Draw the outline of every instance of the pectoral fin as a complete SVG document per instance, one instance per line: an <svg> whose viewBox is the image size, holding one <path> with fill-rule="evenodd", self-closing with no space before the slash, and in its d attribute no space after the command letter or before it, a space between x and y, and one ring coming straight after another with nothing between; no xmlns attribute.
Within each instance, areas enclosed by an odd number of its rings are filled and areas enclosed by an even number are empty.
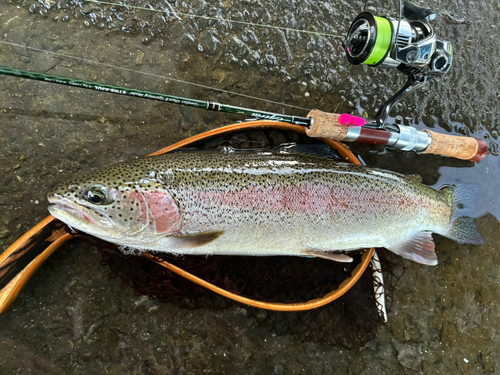
<svg viewBox="0 0 500 375"><path fill-rule="evenodd" d="M172 242L171 241L172 246L178 249L194 247L199 247L207 244L215 240L225 233L225 231L212 231L210 232L206 232L191 234L170 236L169 238Z"/></svg>
<svg viewBox="0 0 500 375"><path fill-rule="evenodd" d="M315 249L308 248L303 251L303 253L309 256L312 256L333 261L337 262L346 263L350 263L354 260L352 258L344 254L333 252L328 252L323 250Z"/></svg>
<svg viewBox="0 0 500 375"><path fill-rule="evenodd" d="M432 238L432 234L429 232L419 232L411 237L388 247L389 250L403 257L425 265L437 265L438 261L435 251L435 245Z"/></svg>

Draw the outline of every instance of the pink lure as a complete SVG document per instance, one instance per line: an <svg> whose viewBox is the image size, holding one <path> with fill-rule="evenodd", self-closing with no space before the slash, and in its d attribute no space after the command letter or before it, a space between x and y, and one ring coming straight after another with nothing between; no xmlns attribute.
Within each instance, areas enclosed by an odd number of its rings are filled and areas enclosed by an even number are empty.
<svg viewBox="0 0 500 375"><path fill-rule="evenodd" d="M365 119L361 117L353 116L346 113L343 113L339 118L339 122L341 125L355 127L359 127L365 125L366 123Z"/></svg>

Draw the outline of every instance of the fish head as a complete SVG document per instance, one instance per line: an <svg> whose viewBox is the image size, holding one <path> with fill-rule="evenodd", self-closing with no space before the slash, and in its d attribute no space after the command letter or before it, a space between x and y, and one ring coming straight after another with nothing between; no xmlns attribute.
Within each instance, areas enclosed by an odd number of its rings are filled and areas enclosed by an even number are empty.
<svg viewBox="0 0 500 375"><path fill-rule="evenodd" d="M161 182L157 181L155 172L148 169L142 169L132 165L123 164L112 168L108 168L59 184L48 194L49 212L72 228L116 244L131 246L144 247L160 238L178 233L181 229L181 213L178 205L170 192Z"/></svg>

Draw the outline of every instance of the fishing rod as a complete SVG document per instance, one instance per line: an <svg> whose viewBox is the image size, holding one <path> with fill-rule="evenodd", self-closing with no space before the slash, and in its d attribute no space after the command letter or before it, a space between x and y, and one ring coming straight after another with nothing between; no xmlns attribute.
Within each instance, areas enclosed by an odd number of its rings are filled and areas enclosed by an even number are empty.
<svg viewBox="0 0 500 375"><path fill-rule="evenodd" d="M136 97L166 102L209 110L243 115L255 118L284 122L296 125L309 126L311 121L305 117L283 115L277 113L262 111L241 107L223 104L210 101L206 101L140 90L93 82L54 75L0 66L0 74L41 81L71 86L81 88L116 94Z"/></svg>
<svg viewBox="0 0 500 375"><path fill-rule="evenodd" d="M374 119L366 119L348 114L325 113L314 108L306 117L293 116L207 101L169 95L80 80L71 78L4 67L0 67L0 74L66 85L116 94L125 95L189 106L215 111L244 115L252 118L282 122L304 126L308 136L326 138L341 141L375 144L405 151L414 151L425 154L437 154L477 162L483 159L488 153L488 147L484 140L467 137L447 135L397 124L387 124L387 119L391 110L395 104L428 82L441 76L450 70L453 59L453 49L450 42L438 39L430 23L435 20L437 14L428 8L419 7L411 3L403 4L400 0L400 13L398 19L377 16L365 11L358 15L353 21L343 44L348 61L354 65L363 64L379 68L396 69L407 76L407 83L383 104Z"/></svg>
<svg viewBox="0 0 500 375"><path fill-rule="evenodd" d="M135 97L194 107L208 110L249 116L253 118L283 122L304 126L307 136L332 139L339 141L356 142L381 145L406 151L413 150L422 153L437 154L477 162L483 159L487 153L487 145L485 141L469 137L454 136L441 134L426 130L421 131L409 126L399 125L388 126L384 129L377 129L374 121L347 114L336 114L323 112L316 109L310 111L307 117L285 115L277 113L223 104L215 102L199 100L99 83L42 73L0 66L0 74L22 78L64 85L110 93Z"/></svg>

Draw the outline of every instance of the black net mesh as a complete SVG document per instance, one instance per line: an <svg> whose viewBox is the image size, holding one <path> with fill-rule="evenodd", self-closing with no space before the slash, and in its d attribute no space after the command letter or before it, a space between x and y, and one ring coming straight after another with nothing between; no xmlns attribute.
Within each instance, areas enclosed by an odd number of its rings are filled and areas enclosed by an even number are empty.
<svg viewBox="0 0 500 375"><path fill-rule="evenodd" d="M351 273L355 266L362 259L360 254L355 255L353 264L343 264L321 259L292 257L246 257L212 256L208 257L194 256L178 257L158 255L155 255L217 286L246 297L269 302L283 302L288 303L303 302L320 297L337 288ZM323 307L303 312L281 312L269 311L242 305L247 309L249 318L253 318L261 326L279 335L292 334L303 340L342 346L351 349L361 346L373 339L379 326L383 323L380 307L375 298L374 287L378 285L374 280L372 267L369 267L357 283L345 294L335 301ZM96 246L103 256L102 264L111 268L111 278L119 277L125 285L132 287L137 295L146 295L153 299L157 299L164 303L170 303L189 309L226 309L238 303L207 290L145 258L123 254L112 245L105 243L100 243ZM383 270L387 309L391 306L393 291L404 270L398 258L385 250L378 250Z"/></svg>

